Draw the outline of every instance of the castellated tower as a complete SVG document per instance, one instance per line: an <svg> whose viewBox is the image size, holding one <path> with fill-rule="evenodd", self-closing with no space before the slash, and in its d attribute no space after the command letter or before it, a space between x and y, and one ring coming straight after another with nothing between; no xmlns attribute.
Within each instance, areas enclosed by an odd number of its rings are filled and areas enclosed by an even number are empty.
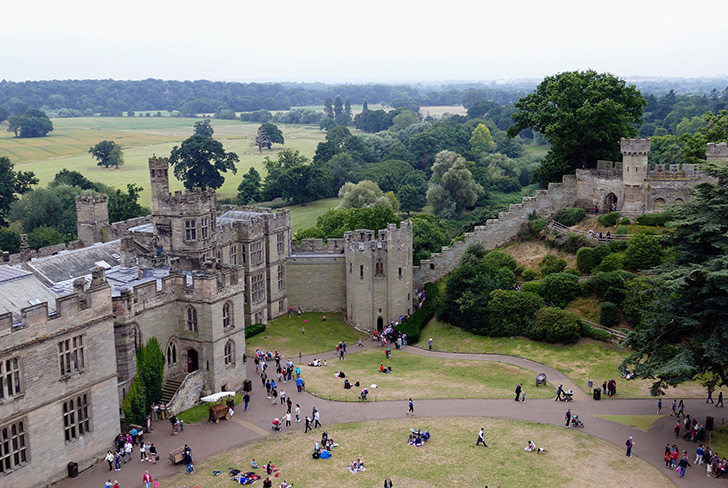
<svg viewBox="0 0 728 488"><path fill-rule="evenodd" d="M346 286L347 318L356 328L367 331L382 330L391 322L398 321L401 316L412 314L412 294L413 290L412 271L412 251L413 241L412 222L404 221L398 228L396 224L389 224L386 230L381 230L377 233L370 230L358 230L346 233L344 239Z"/></svg>
<svg viewBox="0 0 728 488"><path fill-rule="evenodd" d="M640 213L644 211L645 205L645 195L643 189L648 170L648 159L650 151L650 139L633 139L621 138L621 150L623 158L623 178L624 190L623 203L620 209L627 213L631 212Z"/></svg>
<svg viewBox="0 0 728 488"><path fill-rule="evenodd" d="M197 269L202 262L214 259L216 243L216 200L215 191L211 189L196 189L170 194L168 178L168 158L151 157L149 161L152 195L152 219L154 226L154 234L158 240L156 253L180 257L183 269Z"/></svg>
<svg viewBox="0 0 728 488"><path fill-rule="evenodd" d="M108 198L106 194L93 194L91 195L82 195L76 196L75 202L77 215L77 230L78 240L82 242L83 246L87 246L97 242L105 242L107 235L107 229L109 225Z"/></svg>
<svg viewBox="0 0 728 488"><path fill-rule="evenodd" d="M719 143L708 143L706 147L706 160L709 162L728 162L728 143L724 142Z"/></svg>

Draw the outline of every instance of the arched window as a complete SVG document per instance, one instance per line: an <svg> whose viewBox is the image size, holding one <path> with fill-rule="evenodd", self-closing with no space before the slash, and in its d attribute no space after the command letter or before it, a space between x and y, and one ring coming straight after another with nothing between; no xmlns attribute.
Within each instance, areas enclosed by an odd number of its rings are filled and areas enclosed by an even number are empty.
<svg viewBox="0 0 728 488"><path fill-rule="evenodd" d="M177 346L175 342L170 342L167 349L167 363L168 367L170 367L177 364Z"/></svg>
<svg viewBox="0 0 728 488"><path fill-rule="evenodd" d="M228 301L223 305L222 316L223 327L226 328L230 327L232 324L232 307L233 309L232 303Z"/></svg>
<svg viewBox="0 0 728 488"><path fill-rule="evenodd" d="M376 262L375 269L375 276L384 276L384 265L382 260L381 259Z"/></svg>
<svg viewBox="0 0 728 488"><path fill-rule="evenodd" d="M228 341L224 348L224 363L227 367L235 364L235 349L233 341Z"/></svg>
<svg viewBox="0 0 728 488"><path fill-rule="evenodd" d="M186 327L188 331L196 332L198 331L197 314L196 309L191 306L186 309Z"/></svg>

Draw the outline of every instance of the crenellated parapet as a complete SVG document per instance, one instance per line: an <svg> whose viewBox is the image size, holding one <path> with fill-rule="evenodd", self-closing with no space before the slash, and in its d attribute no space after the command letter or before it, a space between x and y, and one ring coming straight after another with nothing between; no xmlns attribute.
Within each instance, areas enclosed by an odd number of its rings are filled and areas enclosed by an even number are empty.
<svg viewBox="0 0 728 488"><path fill-rule="evenodd" d="M651 142L649 138L621 138L621 153L631 155L649 155Z"/></svg>
<svg viewBox="0 0 728 488"><path fill-rule="evenodd" d="M291 253L294 254L310 253L321 254L343 254L344 250L344 238L330 238L325 242L321 239L303 239L299 242L293 241L291 247Z"/></svg>
<svg viewBox="0 0 728 488"><path fill-rule="evenodd" d="M718 143L708 143L706 147L706 160L709 162L728 162L728 143L724 142Z"/></svg>

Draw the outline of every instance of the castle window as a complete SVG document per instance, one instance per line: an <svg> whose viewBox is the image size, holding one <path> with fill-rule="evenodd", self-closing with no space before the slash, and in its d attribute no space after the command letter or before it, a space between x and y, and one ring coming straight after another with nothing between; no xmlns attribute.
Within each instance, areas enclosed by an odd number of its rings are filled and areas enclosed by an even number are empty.
<svg viewBox="0 0 728 488"><path fill-rule="evenodd" d="M20 369L20 361L18 357L14 357L6 360L0 361L0 400L20 395L22 391Z"/></svg>
<svg viewBox="0 0 728 488"><path fill-rule="evenodd" d="M375 268L375 276L381 277L384 276L384 268L383 261L379 259L376 263Z"/></svg>
<svg viewBox="0 0 728 488"><path fill-rule="evenodd" d="M71 442L90 432L90 426L89 405L88 398L89 394L85 393L63 402L63 414L65 438L65 442Z"/></svg>
<svg viewBox="0 0 728 488"><path fill-rule="evenodd" d="M195 308L190 306L186 310L186 327L188 331L197 332L198 328L197 313Z"/></svg>
<svg viewBox="0 0 728 488"><path fill-rule="evenodd" d="M185 220L185 240L190 241L194 241L197 239L196 224L196 220L192 219L188 220Z"/></svg>
<svg viewBox="0 0 728 488"><path fill-rule="evenodd" d="M264 274L260 273L251 278L251 301L254 305L263 301L265 297L265 291Z"/></svg>
<svg viewBox="0 0 728 488"><path fill-rule="evenodd" d="M232 245L230 249L230 261L233 265L237 265L238 263L238 250L237 245Z"/></svg>
<svg viewBox="0 0 728 488"><path fill-rule="evenodd" d="M251 265L257 265L263 262L263 255L262 242L260 241L251 244Z"/></svg>
<svg viewBox="0 0 728 488"><path fill-rule="evenodd" d="M84 351L83 336L80 335L58 342L59 362L61 376L66 376L76 372L81 372L84 368Z"/></svg>
<svg viewBox="0 0 728 488"><path fill-rule="evenodd" d="M246 249L245 245L242 245L241 248L241 264L245 265L246 263Z"/></svg>
<svg viewBox="0 0 728 488"><path fill-rule="evenodd" d="M400 268L402 267L398 268L398 276L401 280L402 276L402 268Z"/></svg>
<svg viewBox="0 0 728 488"><path fill-rule="evenodd" d="M277 236L277 250L278 254L280 254L284 253L285 249L284 240L284 233L279 233Z"/></svg>
<svg viewBox="0 0 728 488"><path fill-rule="evenodd" d="M278 268L277 273L278 291L281 291L285 289L285 266L283 265L279 265Z"/></svg>
<svg viewBox="0 0 728 488"><path fill-rule="evenodd" d="M172 342L168 345L167 352L167 364L170 368L173 365L177 364L177 347L176 343Z"/></svg>
<svg viewBox="0 0 728 488"><path fill-rule="evenodd" d="M285 308L285 305L283 300L280 300L278 303L278 309L279 313L284 312Z"/></svg>
<svg viewBox="0 0 728 488"><path fill-rule="evenodd" d="M364 277L364 266L362 265L360 265L360 278L363 279Z"/></svg>
<svg viewBox="0 0 728 488"><path fill-rule="evenodd" d="M0 426L0 473L6 474L28 463L28 443L26 439L26 423L24 419Z"/></svg>
<svg viewBox="0 0 728 488"><path fill-rule="evenodd" d="M203 240L208 238L209 220L209 219L205 217L201 219L201 235Z"/></svg>
<svg viewBox="0 0 728 488"><path fill-rule="evenodd" d="M232 323L232 303L228 301L223 306L222 313L222 317L223 327L226 328L230 327Z"/></svg>
<svg viewBox="0 0 728 488"><path fill-rule="evenodd" d="M225 366L234 366L235 363L234 358L234 341L228 341L224 348L224 362Z"/></svg>
<svg viewBox="0 0 728 488"><path fill-rule="evenodd" d="M350 263L350 275L353 271L353 265L354 264Z"/></svg>

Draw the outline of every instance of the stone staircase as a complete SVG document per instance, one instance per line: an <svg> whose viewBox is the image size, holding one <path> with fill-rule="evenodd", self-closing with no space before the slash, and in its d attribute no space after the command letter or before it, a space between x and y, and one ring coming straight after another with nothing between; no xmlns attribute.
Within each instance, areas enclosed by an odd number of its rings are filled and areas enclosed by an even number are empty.
<svg viewBox="0 0 728 488"><path fill-rule="evenodd" d="M166 405L170 402L179 388L184 378L183 377L179 378L171 378L164 381L162 388L162 396L160 401Z"/></svg>

